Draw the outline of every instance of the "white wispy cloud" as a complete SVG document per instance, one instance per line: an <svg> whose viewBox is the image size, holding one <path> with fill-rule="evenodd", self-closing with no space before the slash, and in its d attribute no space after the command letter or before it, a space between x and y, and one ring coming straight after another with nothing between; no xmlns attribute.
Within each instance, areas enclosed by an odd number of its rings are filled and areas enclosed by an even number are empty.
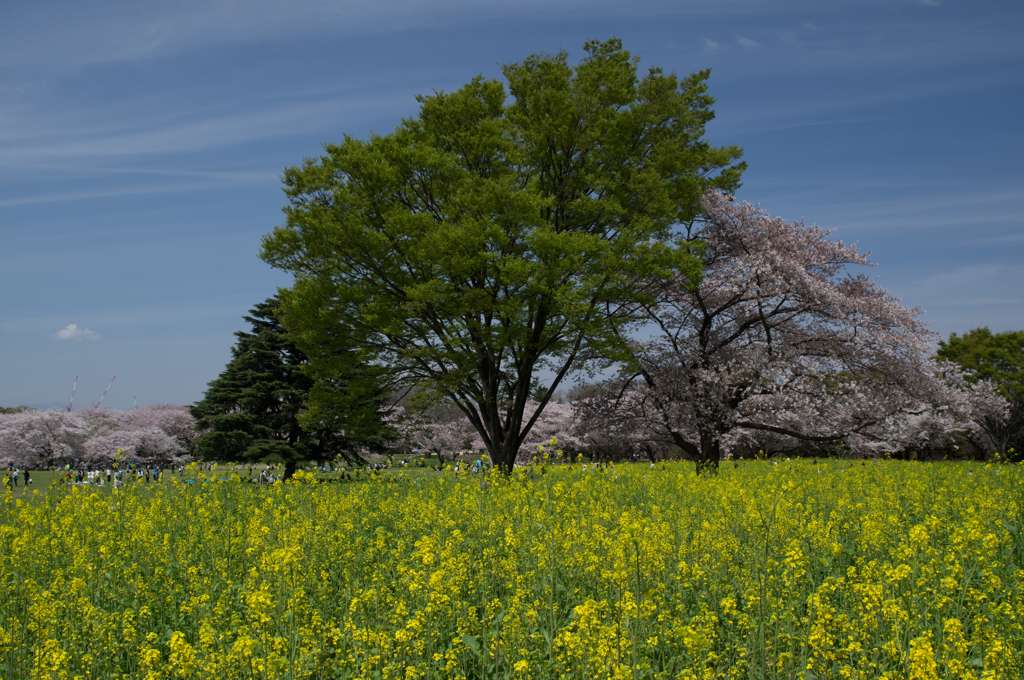
<svg viewBox="0 0 1024 680"><path fill-rule="evenodd" d="M893 271L887 289L909 306L919 305L927 312L923 319L941 336L946 336L951 332L964 332L971 328L987 326L995 332L1020 329L1024 311L1024 297L1019 292L1024 284L1024 276L1016 266L1003 263L974 263L922 276L915 276L909 272Z"/></svg>
<svg viewBox="0 0 1024 680"><path fill-rule="evenodd" d="M1020 202L1024 197L1024 190L1013 187L990 190L962 190L948 189L908 191L906 195L896 198L848 203L831 203L830 207L840 220L843 228L854 228L859 231L878 230L938 229L949 227L971 230L971 238L977 238L980 234L977 230L983 227L1003 227L1020 224L1024 216L1020 208Z"/></svg>
<svg viewBox="0 0 1024 680"><path fill-rule="evenodd" d="M176 154L248 143L257 140L296 135L330 129L346 116L405 104L412 108L413 94L400 93L382 97L342 98L325 101L270 106L254 111L213 112L187 120L168 120L147 129L113 132L106 134L92 132L79 120L70 119L65 128L83 126L84 132L72 135L70 139L54 141L46 140L41 132L35 139L13 142L1 146L5 159L0 165L74 158L106 158L151 154Z"/></svg>
<svg viewBox="0 0 1024 680"><path fill-rule="evenodd" d="M909 293L935 307L946 306L988 306L1014 304L1019 306L1024 300L1020 292L1024 277L1017 267L1002 263L977 263L954 268L921 278L908 288Z"/></svg>
<svg viewBox="0 0 1024 680"><path fill-rule="evenodd" d="M986 243L1015 243L1024 242L1024 233L1019 233L986 239L985 240Z"/></svg>
<svg viewBox="0 0 1024 680"><path fill-rule="evenodd" d="M715 50L719 48L719 43L716 41L708 38L704 38L705 47L710 50Z"/></svg>
<svg viewBox="0 0 1024 680"><path fill-rule="evenodd" d="M737 44L744 48L749 49L758 47L760 44L752 39L746 37L738 34L735 38Z"/></svg>
<svg viewBox="0 0 1024 680"><path fill-rule="evenodd" d="M79 328L77 324L69 324L51 336L58 340L67 341L76 341L89 340L93 341L100 340L102 336L87 328Z"/></svg>
<svg viewBox="0 0 1024 680"><path fill-rule="evenodd" d="M782 30L778 32L779 40L785 45L792 47L802 47L802 43L795 32L788 30Z"/></svg>
<svg viewBox="0 0 1024 680"><path fill-rule="evenodd" d="M824 117L830 118L826 122L866 122L875 116L859 116L855 114L873 107L886 106L895 111L905 103L939 97L972 90L1017 87L1024 80L1017 73L1010 76L1003 72L973 74L970 82L959 78L925 79L920 82L895 82L879 83L876 88L851 90L837 89L824 93L814 90L816 96L808 97L805 90L796 90L796 96L767 99L757 107L747 109L723 110L717 114L714 124L716 134L724 135L756 133L817 123ZM756 59L751 59L747 64L751 73L760 68ZM794 66L795 70L800 71L802 66Z"/></svg>
<svg viewBox="0 0 1024 680"><path fill-rule="evenodd" d="M581 13L607 15L659 13L675 9L668 0L637 0L628 4L607 0L436 0L426 3L415 0L380 0L371 3L358 0L250 0L244 4L228 0L183 0L147 3L145 8L120 0L98 0L86 9L70 0L57 0L46 4L26 3L5 14L5 26L0 26L0 63L13 65L77 61L84 65L146 59L201 49L208 46L315 37L329 35L336 39L350 36L449 26L472 20L533 17L542 11L547 19L574 18ZM749 0L737 4L745 7Z"/></svg>
<svg viewBox="0 0 1024 680"><path fill-rule="evenodd" d="M0 198L0 208L33 204L51 204L57 202L146 195L168 193L196 191L206 191L212 188L225 188L255 185L268 185L273 186L277 184L279 175L271 173L208 173L209 179L205 181L183 182L169 182L139 186L120 186L108 189L82 190L72 190L20 196L13 198Z"/></svg>

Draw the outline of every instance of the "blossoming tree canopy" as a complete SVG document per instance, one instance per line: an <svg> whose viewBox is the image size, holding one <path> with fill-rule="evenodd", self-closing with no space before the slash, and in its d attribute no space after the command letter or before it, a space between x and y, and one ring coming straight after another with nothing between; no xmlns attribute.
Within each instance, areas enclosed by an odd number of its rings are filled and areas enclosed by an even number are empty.
<svg viewBox="0 0 1024 680"><path fill-rule="evenodd" d="M27 410L20 413L0 415L0 463L29 467L43 467L60 463L73 457L89 434L88 426L78 415L55 410Z"/></svg>
<svg viewBox="0 0 1024 680"><path fill-rule="evenodd" d="M87 465L105 465L115 460L117 450L121 448L125 459L135 462L163 464L188 460L196 425L186 407L173 405L152 405L124 411L110 408L88 408L72 412L28 410L16 414L0 415L0 464L10 463L18 467L39 468L76 462Z"/></svg>
<svg viewBox="0 0 1024 680"><path fill-rule="evenodd" d="M1020 458L1024 448L1024 330L993 333L988 327L973 329L961 336L953 332L948 339L939 341L938 357L955 362L965 370L965 381L970 382L974 400L974 420L987 443L1004 457ZM1015 456L1009 456L1011 448L1015 449Z"/></svg>
<svg viewBox="0 0 1024 680"><path fill-rule="evenodd" d="M613 329L637 320L638 302L654 303L650 287L677 272L699 276L698 260L672 240L673 228L697 215L706 188L734 189L744 168L738 147L713 148L703 140L704 126L713 116L704 70L682 79L655 68L639 77L635 60L614 40L587 42L584 61L570 66L566 53L536 55L503 67L505 83L478 77L458 91L419 97L419 116L403 121L393 133L326 146L327 155L286 171L287 223L263 239L262 259L295 275L294 287L282 294L283 322L296 343L308 356L314 373L342 349L357 348L361 360L449 399L469 419L495 463L507 470L565 375L584 358L620 352ZM541 368L553 375L545 395L531 395L531 384ZM542 396L530 417L525 408L532 396Z"/></svg>
<svg viewBox="0 0 1024 680"><path fill-rule="evenodd" d="M126 410L107 408L85 408L74 413L90 422L92 427L92 438L102 435L107 430L158 432L173 440L171 446L177 446L176 456L191 452L192 442L196 434L196 424L187 407L179 405L159 404L152 404L145 407Z"/></svg>
<svg viewBox="0 0 1024 680"><path fill-rule="evenodd" d="M828 231L770 216L757 206L734 203L728 195L712 191L703 197L703 219L694 222L687 238L703 240L704 279L695 287L685 275L662 287L657 303L642 306L655 334L647 341L634 343L621 394L636 385L642 394L633 399L697 464L699 470L717 466L724 446L741 431L763 431L806 440L829 441L867 432L893 414L916 405L942 388L925 356L932 335L918 318L921 310L907 308L864 275L847 273L846 267L872 264L856 247L830 240Z"/></svg>

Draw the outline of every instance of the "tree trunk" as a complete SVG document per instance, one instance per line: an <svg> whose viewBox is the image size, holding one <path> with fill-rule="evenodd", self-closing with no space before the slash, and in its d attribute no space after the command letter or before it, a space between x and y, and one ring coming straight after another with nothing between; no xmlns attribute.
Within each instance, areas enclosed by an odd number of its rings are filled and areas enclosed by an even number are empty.
<svg viewBox="0 0 1024 680"><path fill-rule="evenodd" d="M712 435L705 435L701 437L700 447L687 440L678 432L673 432L672 437L675 444L695 462L697 474L716 474L719 468L720 456L720 444L718 438Z"/></svg>
<svg viewBox="0 0 1024 680"><path fill-rule="evenodd" d="M296 462L294 459L290 459L285 462L285 467L284 471L283 480L286 481L291 478L294 474L296 469Z"/></svg>
<svg viewBox="0 0 1024 680"><path fill-rule="evenodd" d="M512 473L519 448L515 446L515 439L498 442L492 442L490 446L487 446L487 453L490 457L494 468L508 475Z"/></svg>
<svg viewBox="0 0 1024 680"><path fill-rule="evenodd" d="M719 437L714 433L701 433L700 452L696 465L698 475L707 474L717 474L719 467L721 452L721 447Z"/></svg>

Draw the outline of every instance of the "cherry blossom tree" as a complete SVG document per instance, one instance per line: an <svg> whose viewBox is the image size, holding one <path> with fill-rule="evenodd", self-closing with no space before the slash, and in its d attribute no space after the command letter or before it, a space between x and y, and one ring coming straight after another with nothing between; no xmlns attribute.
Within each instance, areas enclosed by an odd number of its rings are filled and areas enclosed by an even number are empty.
<svg viewBox="0 0 1024 680"><path fill-rule="evenodd" d="M181 462L189 458L195 431L195 423L186 406L152 405L144 408L123 411L110 408L90 408L72 412L30 410L15 414L0 414L0 464L12 463L20 467L38 468L78 462L89 465L107 464L119 455L128 460L143 463Z"/></svg>
<svg viewBox="0 0 1024 680"><path fill-rule="evenodd" d="M1020 398L1011 400L1006 398L992 381L987 379L970 382L966 388L970 396L970 408L972 423L971 440L981 451L982 455L989 451L995 451L1002 459L1015 460L1020 458L1020 452L1015 450L1014 443L1021 438L1021 432L1024 428L1024 407Z"/></svg>
<svg viewBox="0 0 1024 680"><path fill-rule="evenodd" d="M478 451L487 450L482 438L469 420L453 406L435 405L417 412L404 410L400 406L396 413L396 425L405 444L438 456L439 461L443 464L445 455L467 450ZM560 450L567 459L590 447L578 427L576 411L572 405L549 401L541 410L541 401L528 400L524 407L524 417L531 418L540 410L530 434L519 448L516 461L521 463L530 460L540 447L553 454ZM550 444L552 439L556 441L555 445Z"/></svg>
<svg viewBox="0 0 1024 680"><path fill-rule="evenodd" d="M564 404L552 401L543 407L532 428L519 450L516 460L523 462L538 454L540 446L553 457L562 450L562 458L571 460L578 453L587 447L585 441L579 434L575 409L571 404ZM524 407L524 416L532 419L541 407L541 403L530 399Z"/></svg>
<svg viewBox="0 0 1024 680"><path fill-rule="evenodd" d="M436 455L440 464L443 465L447 456L454 458L457 452L472 448L476 432L469 420L455 408L437 403L426 405L419 403L413 398L408 409L404 404L394 405L386 416L387 423L394 428L397 434L394 445L400 448L416 449L428 455Z"/></svg>
<svg viewBox="0 0 1024 680"><path fill-rule="evenodd" d="M18 413L0 415L0 464L13 464L18 467L40 468L67 463L79 457L83 443L89 435L89 429L86 423L76 414L55 410L28 410Z"/></svg>
<svg viewBox="0 0 1024 680"><path fill-rule="evenodd" d="M88 440L82 447L82 461L90 465L104 465L114 461L128 461L145 464L161 464L182 462L188 459L186 451L175 439L162 430L155 427L141 427L114 431Z"/></svg>
<svg viewBox="0 0 1024 680"><path fill-rule="evenodd" d="M435 454L440 462L443 466L446 454L454 457L457 453L469 449L473 446L473 440L476 433L470 421L460 414L460 417L443 422L433 422L423 423L415 432L411 439L411 443L428 454Z"/></svg>
<svg viewBox="0 0 1024 680"><path fill-rule="evenodd" d="M969 384L973 399L976 436L974 442L984 450L994 450L1004 459L1019 459L1024 452L1020 451L1024 437L1024 330L993 333L986 327L974 329L961 336L953 332L947 340L939 341L938 357L955 362L963 368L963 380Z"/></svg>
<svg viewBox="0 0 1024 680"><path fill-rule="evenodd" d="M672 455L676 449L673 439L663 425L663 415L651 400L649 391L640 389L635 385L625 385L622 379L591 385L587 395L573 402L576 419L576 431L582 443L581 448L600 458L617 460L645 456L654 460L659 453L663 458Z"/></svg>
<svg viewBox="0 0 1024 680"><path fill-rule="evenodd" d="M74 412L91 424L93 438L118 430L135 430L144 431L157 430L173 440L180 450L178 454L191 454L193 450L193 439L197 436L196 423L187 406L162 404L156 404L137 409L121 410L109 408L87 408Z"/></svg>
<svg viewBox="0 0 1024 680"><path fill-rule="evenodd" d="M725 194L713 191L703 197L703 217L687 226L682 240L703 243L704 277L697 286L681 275L664 287L656 304L643 308L651 338L644 341L631 340L632 356L616 385L615 403L643 404L644 426L657 428L696 461L698 472L715 469L723 455L744 431L761 431L812 442L879 442L885 437L881 427L901 414L924 413L944 398L938 367L925 356L933 335L919 319L920 308L909 309L864 275L847 273L846 267L873 265L857 248L827 238L831 232L774 217L750 203L736 204Z"/></svg>

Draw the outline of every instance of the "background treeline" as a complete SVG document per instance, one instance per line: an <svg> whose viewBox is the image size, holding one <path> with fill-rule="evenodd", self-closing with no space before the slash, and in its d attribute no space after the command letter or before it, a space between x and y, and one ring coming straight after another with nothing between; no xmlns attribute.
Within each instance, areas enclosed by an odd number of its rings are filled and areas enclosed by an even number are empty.
<svg viewBox="0 0 1024 680"><path fill-rule="evenodd" d="M194 454L208 460L280 463L288 466L306 462L360 462L373 455L418 455L437 460L437 465L452 460L457 454L486 451L478 432L457 408L413 390L387 399L375 399L375 426L370 435L346 436L345 432L304 432L300 419L313 382L303 374L302 358L290 353L280 325L271 322L274 299L261 303L249 317L254 333L240 333L235 362L250 365L243 376L237 365L229 365L224 374L236 378L229 384L224 378L194 407L158 405L124 411L99 407L70 412L6 407L0 416L0 465L45 468L67 464L101 466L116 461L171 464L189 461ZM862 433L853 443L847 439L815 442L765 430L736 429L724 454L732 458L890 456L903 459L984 459L992 456L1013 462L1024 448L1024 332L992 333L987 327L939 341L938 358L956 362L954 391L967 397L954 409L926 410L888 421L874 439ZM547 403L517 456L520 463L531 459L665 460L690 456L643 416L645 405L623 389L621 379L579 384L556 393L555 399ZM225 403L222 419L211 418L210 392ZM275 364L290 356L293 371L286 375ZM532 417L541 403L528 400L527 415ZM251 355L264 352L261 364ZM254 389L262 398L250 398Z"/></svg>
<svg viewBox="0 0 1024 680"><path fill-rule="evenodd" d="M113 462L170 465L191 461L194 449L195 423L186 406L164 405L151 405L143 408L124 410L105 408L89 408L76 411L25 409L17 412L0 415L0 465L11 465L18 468L43 469L67 465L106 466Z"/></svg>

